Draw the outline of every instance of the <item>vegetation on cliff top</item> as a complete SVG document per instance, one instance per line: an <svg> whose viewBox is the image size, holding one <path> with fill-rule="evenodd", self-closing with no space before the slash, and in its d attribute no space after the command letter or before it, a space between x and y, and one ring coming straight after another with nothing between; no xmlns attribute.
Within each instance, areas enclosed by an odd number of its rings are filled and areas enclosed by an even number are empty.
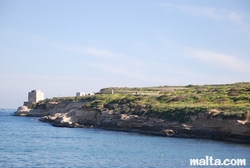
<svg viewBox="0 0 250 168"><path fill-rule="evenodd" d="M83 97L61 97L42 100L32 107L37 108L46 102L65 101L87 101L86 107L95 107L122 113L134 114L152 116L164 119L183 122L186 121L187 117L198 113L207 112L211 110L215 110L220 112L219 115L224 118L234 118L243 119L246 113L250 111L250 83L249 82L219 85L199 85L177 86L164 86L156 87L134 88L106 88L102 89L96 95ZM113 89L115 94L111 94Z"/></svg>

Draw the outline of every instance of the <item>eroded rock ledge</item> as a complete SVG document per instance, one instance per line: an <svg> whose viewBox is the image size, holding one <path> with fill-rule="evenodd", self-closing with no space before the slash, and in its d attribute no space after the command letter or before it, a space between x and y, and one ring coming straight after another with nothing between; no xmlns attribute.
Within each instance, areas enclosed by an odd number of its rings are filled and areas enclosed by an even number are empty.
<svg viewBox="0 0 250 168"><path fill-rule="evenodd" d="M173 122L143 115L121 114L120 112L106 111L102 109L92 108L86 108L86 102L47 102L43 109L30 109L25 106L21 106L13 115L20 116L42 117L39 121L51 123L53 126L66 127L82 127L93 128L91 127L113 130L125 131L142 133L156 135L172 137L202 138L221 140L242 143L246 143L250 144L250 122L248 117L244 121L233 119L223 119L217 115L218 112L212 111L191 116L189 121L184 123Z"/></svg>

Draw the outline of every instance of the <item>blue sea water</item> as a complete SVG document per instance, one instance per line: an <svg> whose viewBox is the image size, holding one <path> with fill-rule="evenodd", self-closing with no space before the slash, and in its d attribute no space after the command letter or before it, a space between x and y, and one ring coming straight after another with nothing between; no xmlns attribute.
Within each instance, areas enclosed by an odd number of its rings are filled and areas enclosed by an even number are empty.
<svg viewBox="0 0 250 168"><path fill-rule="evenodd" d="M250 145L237 144L210 140L171 138L145 135L141 134L103 130L99 129L77 128L64 128L54 127L47 123L38 122L38 118L32 117L19 117L13 116L14 110L0 110L0 167L15 167L13 168L23 167L27 168L32 167L49 167L53 168L60 167L84 167L88 168L101 167L101 168L122 167L131 168L136 167L140 168L145 167L169 167L173 168L186 167L195 167L190 165L189 159L196 158L200 159L206 156L210 156L221 159L242 158L247 160L247 166L243 167L250 167Z"/></svg>

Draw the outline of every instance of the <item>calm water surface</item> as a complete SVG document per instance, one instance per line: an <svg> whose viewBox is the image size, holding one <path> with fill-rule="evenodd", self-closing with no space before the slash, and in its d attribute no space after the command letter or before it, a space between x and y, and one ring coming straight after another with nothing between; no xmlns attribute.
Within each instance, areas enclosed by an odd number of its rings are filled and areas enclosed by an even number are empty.
<svg viewBox="0 0 250 168"><path fill-rule="evenodd" d="M99 130L101 129L69 128L60 128L51 126L50 124L39 122L38 118L24 117L17 117L12 115L15 110L0 110L0 167L53 167L84 167L88 168L99 167L103 168L116 167L177 167L194 167L189 165L189 159L194 158L205 158L205 156L212 156L220 159L243 158L247 160L247 167L250 167L250 146L209 140L186 139L151 136L133 133Z"/></svg>

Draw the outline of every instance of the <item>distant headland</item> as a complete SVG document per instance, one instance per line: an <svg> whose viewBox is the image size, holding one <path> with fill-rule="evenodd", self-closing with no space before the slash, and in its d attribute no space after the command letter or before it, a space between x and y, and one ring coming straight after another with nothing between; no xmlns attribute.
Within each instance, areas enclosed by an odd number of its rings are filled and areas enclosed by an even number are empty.
<svg viewBox="0 0 250 168"><path fill-rule="evenodd" d="M44 99L44 93L39 90L33 90L28 93L28 102L24 102L24 105L19 107L13 115L20 116L29 116L42 117L39 121L51 123L53 126L64 127L76 127L97 128L133 132L172 137L197 138L203 138L228 141L239 143L246 143L250 144L250 82L240 82L242 83L215 85L199 85L177 86L141 87L140 88L116 87L105 88L96 93L91 93L77 92L76 96L64 97L56 97L48 99Z"/></svg>

